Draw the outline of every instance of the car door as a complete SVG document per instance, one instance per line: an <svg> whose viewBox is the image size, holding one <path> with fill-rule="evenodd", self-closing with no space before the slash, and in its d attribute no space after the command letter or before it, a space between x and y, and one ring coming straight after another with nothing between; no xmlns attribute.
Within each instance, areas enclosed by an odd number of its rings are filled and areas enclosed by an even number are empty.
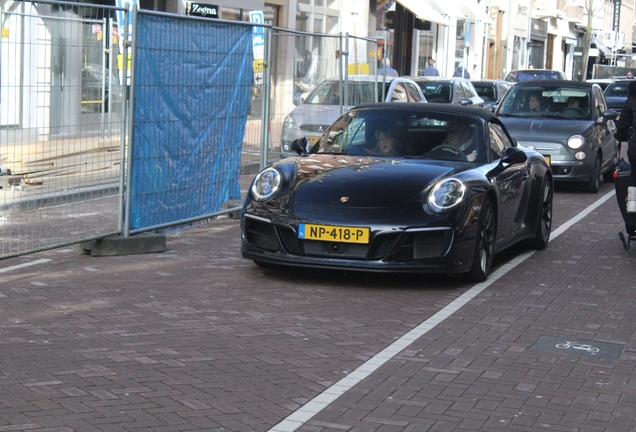
<svg viewBox="0 0 636 432"><path fill-rule="evenodd" d="M499 191L497 247L504 245L514 238L517 231L522 227L523 217L526 211L530 186L529 182L530 170L526 163L509 166L502 172L493 178L492 182ZM513 146L508 136L500 125L493 123L489 123L489 136L490 155L492 162L492 168L497 165L506 148Z"/></svg>
<svg viewBox="0 0 636 432"><path fill-rule="evenodd" d="M594 87L592 90L593 97L595 101L594 103L596 110L597 119L594 126L598 129L597 134L602 149L603 157L602 172L606 172L608 166L612 166L617 155L617 145L614 136L616 129L614 121L610 120L605 121L603 114L608 108L603 93L600 88Z"/></svg>
<svg viewBox="0 0 636 432"><path fill-rule="evenodd" d="M462 87L467 98L471 99L473 106L480 107L484 107L484 101L482 97L478 95L477 91L472 84L468 81L464 82L461 82Z"/></svg>
<svg viewBox="0 0 636 432"><path fill-rule="evenodd" d="M408 102L408 93L405 87L403 82L398 82L397 83L395 79L392 83L390 90L387 95L386 102Z"/></svg>
<svg viewBox="0 0 636 432"><path fill-rule="evenodd" d="M452 95L453 98L451 102L452 104L461 105L461 101L466 98L468 97L465 93L459 81L453 81L452 86L453 86L453 90Z"/></svg>
<svg viewBox="0 0 636 432"><path fill-rule="evenodd" d="M407 92L409 102L414 102L418 103L423 102L427 102L420 88L416 84L409 82L404 82L404 86Z"/></svg>

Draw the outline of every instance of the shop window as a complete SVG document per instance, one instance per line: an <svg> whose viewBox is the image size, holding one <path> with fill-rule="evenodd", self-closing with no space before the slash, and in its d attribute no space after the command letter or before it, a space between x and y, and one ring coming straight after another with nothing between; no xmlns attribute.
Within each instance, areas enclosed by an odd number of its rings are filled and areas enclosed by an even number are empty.
<svg viewBox="0 0 636 432"><path fill-rule="evenodd" d="M327 16L326 19L326 32L327 34L331 34L333 35L338 33L338 21L339 21L338 17L334 16Z"/></svg>
<svg viewBox="0 0 636 432"><path fill-rule="evenodd" d="M308 31L308 29L309 13L301 11L297 11L296 18L296 30L301 31Z"/></svg>

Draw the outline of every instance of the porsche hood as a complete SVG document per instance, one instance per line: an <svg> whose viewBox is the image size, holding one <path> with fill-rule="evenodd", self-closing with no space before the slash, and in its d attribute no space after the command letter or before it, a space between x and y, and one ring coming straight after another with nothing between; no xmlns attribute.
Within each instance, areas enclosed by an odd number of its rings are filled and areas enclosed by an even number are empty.
<svg viewBox="0 0 636 432"><path fill-rule="evenodd" d="M290 188L291 198L290 205L297 211L306 206L318 206L337 207L341 209L364 208L399 208L413 200L420 201L423 193L431 183L456 171L456 164L446 162L415 159L390 159L370 157L335 155L313 155L308 157L297 158L295 162L295 176Z"/></svg>

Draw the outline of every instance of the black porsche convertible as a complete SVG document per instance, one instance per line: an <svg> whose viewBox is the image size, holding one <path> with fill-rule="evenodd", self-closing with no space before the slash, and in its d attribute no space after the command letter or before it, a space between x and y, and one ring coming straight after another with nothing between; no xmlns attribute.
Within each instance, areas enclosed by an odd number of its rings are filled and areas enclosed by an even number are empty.
<svg viewBox="0 0 636 432"><path fill-rule="evenodd" d="M359 105L341 115L310 149L306 139L301 138L292 143L297 156L278 161L259 172L254 179L241 211L242 255L261 266L297 266L365 271L447 273L464 273L471 281L484 281L491 272L494 254L522 241L537 249L545 248L549 240L552 223L553 177L550 167L543 156L531 150L518 147L500 120L487 110L438 104L402 104ZM390 155L382 155L378 142L380 132L390 134L396 142ZM466 134L463 145L452 144L449 136L459 124Z"/></svg>

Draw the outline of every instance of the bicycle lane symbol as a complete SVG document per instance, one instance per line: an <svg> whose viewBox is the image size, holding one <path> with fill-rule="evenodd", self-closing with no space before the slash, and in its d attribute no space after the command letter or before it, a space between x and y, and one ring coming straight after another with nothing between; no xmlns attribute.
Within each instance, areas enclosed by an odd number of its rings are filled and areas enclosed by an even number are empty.
<svg viewBox="0 0 636 432"><path fill-rule="evenodd" d="M599 352L599 348L597 348L589 344L581 343L573 341L567 341L564 343L559 343L555 346L560 349L568 349L583 350L593 355Z"/></svg>
<svg viewBox="0 0 636 432"><path fill-rule="evenodd" d="M625 348L624 344L572 339L568 337L560 337L548 336L542 335L531 348L534 349L569 355L582 355L596 357L619 359Z"/></svg>

